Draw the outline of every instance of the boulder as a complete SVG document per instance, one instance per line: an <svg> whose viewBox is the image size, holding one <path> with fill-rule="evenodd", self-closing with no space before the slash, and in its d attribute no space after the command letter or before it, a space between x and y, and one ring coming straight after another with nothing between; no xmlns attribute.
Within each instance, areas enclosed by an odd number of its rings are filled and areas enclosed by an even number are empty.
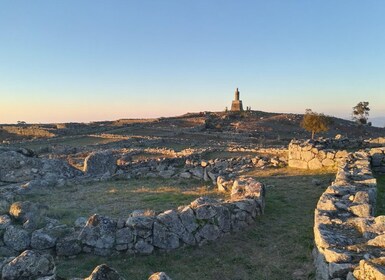
<svg viewBox="0 0 385 280"><path fill-rule="evenodd" d="M69 231L69 227L68 229L65 225L61 225L57 226L53 226L40 229L33 232L31 238L31 247L34 249L42 250L51 248L55 247L57 239L62 236Z"/></svg>
<svg viewBox="0 0 385 280"><path fill-rule="evenodd" d="M124 278L120 276L118 272L112 268L111 268L105 264L103 264L98 266L92 271L91 275L84 279L85 280L124 280Z"/></svg>
<svg viewBox="0 0 385 280"><path fill-rule="evenodd" d="M106 174L111 176L116 172L117 168L117 161L115 156L112 152L112 151L107 150L105 151L94 152L85 158L84 165L84 171L87 175L100 176L104 175Z"/></svg>
<svg viewBox="0 0 385 280"><path fill-rule="evenodd" d="M11 205L9 213L14 219L22 223L26 228L30 229L34 229L40 226L44 226L45 221L45 217L46 211L48 207L43 205L27 201L21 202L16 202Z"/></svg>
<svg viewBox="0 0 385 280"><path fill-rule="evenodd" d="M150 280L172 280L166 273L162 272L158 272L153 274L147 279Z"/></svg>
<svg viewBox="0 0 385 280"><path fill-rule="evenodd" d="M113 247L115 243L116 233L116 222L110 218L100 216L96 214L89 218L86 225L82 230L79 237L83 244L93 247L101 249L109 249Z"/></svg>
<svg viewBox="0 0 385 280"><path fill-rule="evenodd" d="M7 228L11 223L11 218L7 215L0 215L0 230L3 230Z"/></svg>
<svg viewBox="0 0 385 280"><path fill-rule="evenodd" d="M31 180L40 176L38 171L42 168L42 163L40 159L32 157L26 156L20 152L13 150L2 152L0 154L0 181L8 183L17 183Z"/></svg>
<svg viewBox="0 0 385 280"><path fill-rule="evenodd" d="M6 280L29 279L39 279L45 277L52 277L52 279L55 279L55 266L53 258L51 255L41 253L41 252L29 250L26 250L17 257L5 265L2 270L2 279Z"/></svg>
<svg viewBox="0 0 385 280"><path fill-rule="evenodd" d="M148 255L146 254L151 254L154 250L154 246L147 242L141 239L135 244L135 249L138 253Z"/></svg>
<svg viewBox="0 0 385 280"><path fill-rule="evenodd" d="M78 254L82 251L81 242L75 234L69 234L69 235L59 238L58 239L56 243L56 254L59 256L74 256Z"/></svg>
<svg viewBox="0 0 385 280"><path fill-rule="evenodd" d="M9 247L17 251L22 251L28 248L30 244L30 237L29 233L25 230L19 227L10 225L12 226L8 226L4 234L4 243Z"/></svg>

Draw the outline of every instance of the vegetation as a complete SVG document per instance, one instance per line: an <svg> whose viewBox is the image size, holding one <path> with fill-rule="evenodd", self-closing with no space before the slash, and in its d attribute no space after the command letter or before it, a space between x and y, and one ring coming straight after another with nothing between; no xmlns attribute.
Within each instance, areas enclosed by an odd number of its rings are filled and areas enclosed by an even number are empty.
<svg viewBox="0 0 385 280"><path fill-rule="evenodd" d="M315 132L316 133L328 131L331 120L330 117L323 115L325 114L313 112L311 109L306 109L303 119L301 123L301 127L310 132L311 132L311 138L314 139Z"/></svg>
<svg viewBox="0 0 385 280"><path fill-rule="evenodd" d="M353 108L353 120L357 122L360 125L370 124L367 122L368 118L370 109L369 106L369 102L360 102L354 107Z"/></svg>
<svg viewBox="0 0 385 280"><path fill-rule="evenodd" d="M180 206L188 204L199 196L208 196L223 197L223 194L218 193L212 187L208 187L198 180L190 179L174 179L144 178L142 179L134 179L127 181L113 181L92 183L81 185L77 184L63 188L56 188L47 190L41 189L27 195L26 200L37 202L44 204L49 201L48 217L57 219L66 224L72 225L76 219L81 216L88 217L96 213L116 218L121 217L126 218L131 211L141 209L141 210L150 209L157 211L162 211Z"/></svg>
<svg viewBox="0 0 385 280"><path fill-rule="evenodd" d="M314 209L321 194L335 174L283 168L255 171L249 174L256 177L267 186L267 193L265 214L258 219L256 225L244 231L229 235L218 241L203 246L180 249L166 253L159 253L147 256L124 255L107 258L85 255L70 259L57 259L58 276L69 278L77 276L85 277L89 275L93 268L100 263L106 263L117 270L127 279L147 279L150 274L156 271L164 271L174 279L291 279L314 279L314 273L311 253L313 246L313 235L312 231ZM321 186L314 186L311 181L315 178L321 181Z"/></svg>

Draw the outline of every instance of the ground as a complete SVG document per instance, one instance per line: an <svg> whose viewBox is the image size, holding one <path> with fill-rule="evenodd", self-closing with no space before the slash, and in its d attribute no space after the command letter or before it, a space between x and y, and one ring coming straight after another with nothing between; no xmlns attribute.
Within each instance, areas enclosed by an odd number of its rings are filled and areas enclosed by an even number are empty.
<svg viewBox="0 0 385 280"><path fill-rule="evenodd" d="M314 275L311 253L313 246L313 235L312 231L314 210L320 195L334 178L334 173L312 172L285 168L263 171L253 171L250 175L267 185L267 193L265 214L258 219L256 225L247 230L230 235L216 242L195 248L186 248L167 253L159 253L149 256L137 256L123 255L118 257L106 258L91 256L81 256L75 259L63 259L57 260L59 275L64 277L87 276L97 264L106 263L115 268L128 279L146 279L153 271L165 271L174 279L312 279ZM318 186L314 186L314 179L318 179L322 183Z"/></svg>
<svg viewBox="0 0 385 280"><path fill-rule="evenodd" d="M314 172L285 168L266 169L253 169L247 174L264 183L267 189L265 214L259 217L255 225L247 230L229 235L213 243L198 247L178 249L172 252L143 256L122 255L106 258L84 255L71 259L60 258L56 260L58 273L61 277L86 277L98 264L107 263L128 279L147 279L152 272L165 271L174 279L314 279L311 251L313 246L313 220L314 210L319 197L335 176L334 171L320 171ZM261 147L286 147L292 138L307 138L310 134L300 127L301 115L272 113L253 111L249 113L236 114L223 112L188 114L179 117L142 120L123 120L82 124L53 124L16 127L0 126L0 141L3 145L30 148L41 158L60 158L82 170L85 156L96 150L138 150L132 157L133 161L171 157L166 150L171 149L174 154L190 148L197 150L210 148L210 152L200 155L203 160L261 155ZM95 213L115 218L126 217L130 211L138 209L165 210L188 204L197 197L204 195L227 198L228 194L218 193L211 182L205 183L201 180L188 179L133 178L126 180L114 180L77 183L73 182L61 188L51 188L34 192L23 198L49 205L48 215L70 225L78 216L88 217ZM360 127L349 121L334 118L329 132L319 135L324 137L339 134L351 137L377 137L385 135L385 129L369 127ZM379 186L377 214L385 214L385 177L378 177ZM148 148L156 151L147 152Z"/></svg>

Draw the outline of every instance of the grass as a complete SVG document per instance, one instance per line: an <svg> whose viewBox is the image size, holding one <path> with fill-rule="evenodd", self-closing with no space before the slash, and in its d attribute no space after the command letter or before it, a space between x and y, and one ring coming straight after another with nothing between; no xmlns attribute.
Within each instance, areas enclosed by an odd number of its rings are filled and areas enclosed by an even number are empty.
<svg viewBox="0 0 385 280"><path fill-rule="evenodd" d="M75 136L71 137L61 137L41 140L37 140L29 142L17 143L13 145L27 148L34 150L38 150L42 149L47 148L53 145L63 145L74 147L93 145L104 144L112 142L121 141L118 139L111 139L99 137L83 136Z"/></svg>
<svg viewBox="0 0 385 280"><path fill-rule="evenodd" d="M376 212L375 216L384 215L385 215L385 175L380 175L382 176L377 176L377 195L376 208Z"/></svg>
<svg viewBox="0 0 385 280"><path fill-rule="evenodd" d="M217 193L213 187L208 187L198 180L176 179L143 178L145 179L134 179L126 181L112 181L92 183L81 185L75 185L45 190L39 190L27 195L24 199L45 204L49 201L48 217L58 219L62 222L71 225L80 216L88 217L95 213L116 218L121 217L126 218L131 211L139 209L151 209L157 211L161 211L188 204L195 199L200 196L206 195L219 197L224 195Z"/></svg>
<svg viewBox="0 0 385 280"><path fill-rule="evenodd" d="M313 214L318 198L334 177L334 173L312 172L285 168L251 172L250 175L254 176L267 185L267 193L265 214L258 218L256 225L243 232L235 233L215 242L199 247L184 248L167 253L158 253L148 256L141 256L121 255L116 257L106 258L94 256L83 255L73 259L61 259L57 260L58 275L65 277L87 277L94 267L101 263L106 263L117 270L127 279L147 279L152 272L165 271L172 279L270 279L314 279L311 251L313 247ZM321 181L321 186L314 186L311 181L315 178Z"/></svg>

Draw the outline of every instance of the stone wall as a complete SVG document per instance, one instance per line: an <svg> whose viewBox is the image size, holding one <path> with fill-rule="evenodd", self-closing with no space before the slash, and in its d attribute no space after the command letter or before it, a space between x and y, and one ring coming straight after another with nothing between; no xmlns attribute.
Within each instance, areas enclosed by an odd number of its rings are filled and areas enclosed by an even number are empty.
<svg viewBox="0 0 385 280"><path fill-rule="evenodd" d="M324 168L335 168L341 160L347 156L348 152L345 150L336 150L331 147L337 147L341 148L344 145L337 145L333 142L325 141L314 141L310 140L304 141L292 140L289 145L288 167L304 169L310 169L312 170Z"/></svg>
<svg viewBox="0 0 385 280"><path fill-rule="evenodd" d="M316 270L316 279L351 279L385 279L385 263L384 259L385 251L385 216L373 217L376 203L376 180L373 176L370 163L373 162L373 155L379 154L379 150L372 149L369 153L365 151L350 153L338 168L335 180L320 197L315 211L314 226L315 245L314 254ZM382 148L380 149L382 157L376 156L375 163L383 163L385 159Z"/></svg>
<svg viewBox="0 0 385 280"><path fill-rule="evenodd" d="M371 157L371 162L372 170L377 173L380 173L385 174L385 147L380 147L382 148L374 148L370 149L369 153Z"/></svg>
<svg viewBox="0 0 385 280"><path fill-rule="evenodd" d="M133 211L128 218L120 219L113 219L95 214L88 219L78 219L73 227L63 225L44 216L45 209L27 201L13 203L7 212L3 210L0 216L0 256L14 256L27 249L50 251L52 255L65 256L72 256L82 253L91 253L103 256L118 252L149 254L157 250L162 250L166 251L189 245L201 245L209 241L213 241L229 233L241 230L254 223L257 216L263 214L265 190L263 185L251 178L237 180L231 191L231 199L227 201L217 200L205 197L198 198L187 206L182 206L175 210L168 210L157 215L152 211Z"/></svg>

